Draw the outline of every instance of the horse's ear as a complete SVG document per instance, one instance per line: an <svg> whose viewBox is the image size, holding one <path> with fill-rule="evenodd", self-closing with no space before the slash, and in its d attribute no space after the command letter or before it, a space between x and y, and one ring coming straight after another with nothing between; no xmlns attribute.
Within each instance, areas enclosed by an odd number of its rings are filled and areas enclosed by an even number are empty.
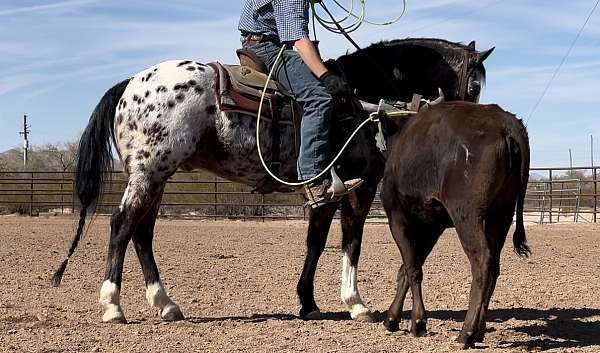
<svg viewBox="0 0 600 353"><path fill-rule="evenodd" d="M483 52L478 53L478 62L481 63L487 59L492 53L494 51L495 47L493 47Z"/></svg>
<svg viewBox="0 0 600 353"><path fill-rule="evenodd" d="M476 49L475 45L475 41L471 41L468 45L467 48L474 51Z"/></svg>

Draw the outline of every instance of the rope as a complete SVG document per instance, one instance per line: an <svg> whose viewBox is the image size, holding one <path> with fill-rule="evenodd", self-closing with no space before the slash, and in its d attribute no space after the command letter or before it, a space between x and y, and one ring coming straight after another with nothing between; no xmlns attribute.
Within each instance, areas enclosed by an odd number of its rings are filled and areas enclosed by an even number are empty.
<svg viewBox="0 0 600 353"><path fill-rule="evenodd" d="M340 20L336 20L322 2L321 5L331 18L331 21L321 18L318 14L315 8L315 3L310 1L313 15L313 27L315 24L315 20L328 31L343 35L359 50L359 46L349 37L348 33L354 32L364 23L379 26L385 26L393 24L399 21L404 15L406 8L406 0L403 0L403 8L401 14L392 20L380 23L373 22L366 19L366 0L357 0L360 4L360 13L358 16L354 11L354 4L355 0L351 0L351 5L349 10L340 4L337 0L333 0L336 5L346 12L346 16ZM319 179L332 168L339 159L357 133L369 122L377 122L376 114L372 114L355 129L334 158L326 168L317 175L309 180L298 182L289 182L282 179L275 175L269 168L263 158L260 143L260 125L262 109L264 100L268 86L285 50L286 46L282 46L269 73L262 92L257 115L256 134L256 141L259 158L263 167L270 176L277 181L285 185L292 186L302 186L313 182ZM342 23L353 17L356 21L346 26L342 26Z"/></svg>
<svg viewBox="0 0 600 353"><path fill-rule="evenodd" d="M402 0L403 7L400 14L391 20L382 22L376 22L368 20L366 16L366 0L358 0L359 4L359 13L356 13L355 8L355 0L351 0L350 7L349 9L341 4L338 0L332 0L341 10L345 12L345 17L338 20L327 20L318 15L316 10L315 3L311 1L311 6L314 18L327 30L333 33L340 34L344 32L351 33L359 29L363 23L365 23L377 26L386 26L391 25L401 20L406 11L406 0ZM354 19L354 21L349 24L344 24L346 21ZM320 5L324 8L325 6L321 1Z"/></svg>
<svg viewBox="0 0 600 353"><path fill-rule="evenodd" d="M316 176L308 180L299 182L289 182L279 178L278 176L274 175L267 165L262 155L262 151L260 145L260 125L262 108L267 88L272 76L278 65L282 55L285 50L285 45L280 50L278 54L271 70L270 71L261 96L257 117L256 132L256 140L259 158L263 167L272 178L285 185L292 186L302 186L317 180L330 170L339 159L357 133L368 123L374 121L371 117L362 122L353 132L340 150L328 166Z"/></svg>

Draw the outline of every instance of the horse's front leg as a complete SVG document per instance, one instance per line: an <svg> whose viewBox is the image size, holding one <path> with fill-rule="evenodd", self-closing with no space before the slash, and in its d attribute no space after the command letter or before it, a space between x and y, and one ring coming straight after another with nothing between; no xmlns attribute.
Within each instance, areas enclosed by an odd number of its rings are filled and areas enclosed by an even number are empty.
<svg viewBox="0 0 600 353"><path fill-rule="evenodd" d="M302 273L297 286L297 292L301 306L299 316L305 319L319 318L320 313L319 309L315 302L314 295L314 279L318 261L324 250L328 234L332 220L337 208L337 203L335 204L327 204L315 209L310 209L309 220L309 224L307 238L307 250Z"/></svg>
<svg viewBox="0 0 600 353"><path fill-rule="evenodd" d="M362 321L372 321L371 312L364 304L360 296L357 283L357 268L360 255L362 238L364 225L377 189L376 185L367 184L362 186L354 193L349 195L343 199L341 208L342 244L343 257L342 262L341 291L341 299L350 313L352 319Z"/></svg>

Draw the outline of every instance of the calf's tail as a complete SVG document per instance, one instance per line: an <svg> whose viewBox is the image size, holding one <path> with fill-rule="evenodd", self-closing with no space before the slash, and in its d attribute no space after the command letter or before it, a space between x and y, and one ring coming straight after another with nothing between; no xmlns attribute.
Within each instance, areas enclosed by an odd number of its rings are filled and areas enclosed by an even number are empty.
<svg viewBox="0 0 600 353"><path fill-rule="evenodd" d="M521 183L516 204L516 227L513 236L513 244L515 253L522 257L527 257L531 254L531 250L527 243L524 225L523 212L524 208L524 204L529 175L530 155L530 151L527 132L525 127L521 121L515 118L518 122L519 127L508 138L509 149L512 153L510 158L519 157L520 163L520 181ZM511 149L511 144L514 144L516 148Z"/></svg>

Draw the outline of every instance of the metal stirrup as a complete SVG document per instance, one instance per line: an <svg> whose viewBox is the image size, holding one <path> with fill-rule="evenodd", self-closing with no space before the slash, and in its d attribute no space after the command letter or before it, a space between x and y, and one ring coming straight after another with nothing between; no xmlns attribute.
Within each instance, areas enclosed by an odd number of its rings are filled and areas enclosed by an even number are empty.
<svg viewBox="0 0 600 353"><path fill-rule="evenodd" d="M333 191L332 198L337 198L335 197L343 196L346 192L346 188L344 183L340 178L335 171L335 167L331 167L330 171L332 179L332 187Z"/></svg>

